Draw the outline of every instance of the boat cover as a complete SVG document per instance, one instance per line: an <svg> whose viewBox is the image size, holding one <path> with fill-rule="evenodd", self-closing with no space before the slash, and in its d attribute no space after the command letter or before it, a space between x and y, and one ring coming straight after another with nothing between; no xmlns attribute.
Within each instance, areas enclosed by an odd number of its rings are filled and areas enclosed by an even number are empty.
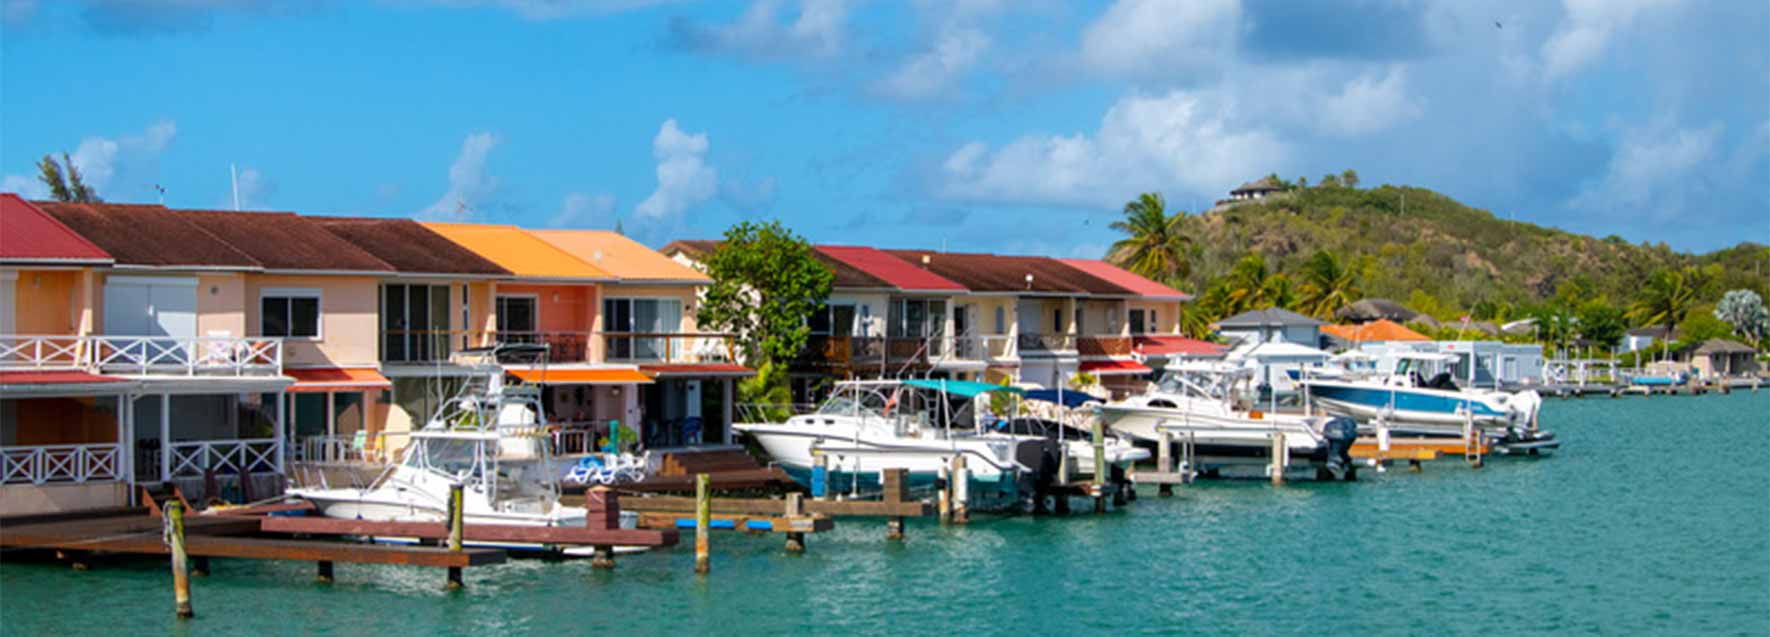
<svg viewBox="0 0 1770 637"><path fill-rule="evenodd" d="M939 391L965 398L973 398L980 395L992 392L1024 393L1022 389L1016 387L969 381L937 379L913 379L904 381L904 385Z"/></svg>

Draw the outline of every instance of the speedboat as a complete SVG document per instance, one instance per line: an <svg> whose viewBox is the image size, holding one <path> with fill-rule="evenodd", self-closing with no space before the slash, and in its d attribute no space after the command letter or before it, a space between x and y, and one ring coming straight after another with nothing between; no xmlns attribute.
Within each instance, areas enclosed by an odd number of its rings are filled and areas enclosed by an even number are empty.
<svg viewBox="0 0 1770 637"><path fill-rule="evenodd" d="M1456 355L1412 352L1399 356L1392 372L1360 378L1303 378L1297 382L1307 391L1308 401L1329 413L1356 418L1367 433L1382 427L1394 435L1428 438L1468 438L1476 431L1489 442L1520 447L1541 448L1553 446L1554 435L1537 428L1542 399L1535 390L1508 391L1458 387L1448 370L1434 370L1434 365L1442 366L1456 362Z"/></svg>
<svg viewBox="0 0 1770 637"><path fill-rule="evenodd" d="M320 486L291 488L285 493L312 503L321 516L368 521L442 522L447 520L451 488L458 483L463 487L463 524L553 527L583 527L587 509L560 504L559 469L550 459L539 389L534 386L505 386L501 366L480 364L476 375L453 397L443 403L420 430L413 432L400 462L390 466L364 488L330 487L321 480ZM540 544L469 541L467 545L590 556L590 546L557 551ZM458 355L507 353L509 347L467 349ZM416 544L417 538L375 537L376 542ZM623 511L621 525L631 529L637 516Z"/></svg>
<svg viewBox="0 0 1770 637"><path fill-rule="evenodd" d="M1238 397L1237 386L1251 379L1252 369L1204 363L1172 366L1148 392L1097 407L1101 418L1114 431L1151 444L1187 442L1194 453L1193 464L1205 472L1240 466L1271 466L1276 436L1281 433L1291 464L1343 471L1351 466L1349 451L1355 437L1356 424L1346 418L1272 413L1244 407Z"/></svg>
<svg viewBox="0 0 1770 637"><path fill-rule="evenodd" d="M793 479L810 487L856 492L877 487L884 469L905 469L911 488L928 488L956 458L964 457L975 510L1019 502L1021 496L1050 481L1050 472L1060 466L1068 446L1046 436L1017 434L988 427L993 419L980 417L980 404L993 396L1022 393L1020 388L956 380L914 379L910 380L848 381L837 383L830 397L811 414L793 415L776 422L749 422L733 424L733 429L751 436ZM1134 463L1139 451L1128 445L1116 445L1108 452L1107 463ZM814 472L825 476L814 480Z"/></svg>

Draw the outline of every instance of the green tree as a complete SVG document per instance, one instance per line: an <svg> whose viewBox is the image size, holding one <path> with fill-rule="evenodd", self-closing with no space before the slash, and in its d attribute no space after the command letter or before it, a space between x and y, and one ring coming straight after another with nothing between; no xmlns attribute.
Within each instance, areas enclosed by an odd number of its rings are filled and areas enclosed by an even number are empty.
<svg viewBox="0 0 1770 637"><path fill-rule="evenodd" d="M1715 317L1733 326L1733 333L1747 339L1755 346L1770 333L1770 311L1767 311L1761 297L1754 291L1746 289L1737 289L1726 292L1714 310Z"/></svg>
<svg viewBox="0 0 1770 637"><path fill-rule="evenodd" d="M1582 305L1577 315L1579 333L1582 338L1595 344L1607 352L1621 341L1627 329L1626 319L1622 310L1603 300L1591 300Z"/></svg>
<svg viewBox="0 0 1770 637"><path fill-rule="evenodd" d="M792 393L787 376L787 366L770 361L764 361L757 369L757 373L753 376L740 380L737 385L738 394L744 402L752 406L753 411L747 413L749 417L762 419L768 422L780 422L791 416Z"/></svg>
<svg viewBox="0 0 1770 637"><path fill-rule="evenodd" d="M1323 176L1319 182L1319 186L1323 188L1339 188L1342 184L1339 176L1330 173Z"/></svg>
<svg viewBox="0 0 1770 637"><path fill-rule="evenodd" d="M65 152L59 165L53 155L46 155L38 162L39 180L49 188L51 197L57 201L70 202L92 202L101 201L94 190L84 183L82 174Z"/></svg>
<svg viewBox="0 0 1770 637"><path fill-rule="evenodd" d="M1158 193L1145 193L1124 205L1125 219L1111 223L1111 228L1129 235L1111 245L1106 259L1113 263L1146 277L1172 286L1191 274L1191 266L1188 257L1190 242L1181 231L1184 215L1177 213L1171 216L1165 212L1165 199Z"/></svg>
<svg viewBox="0 0 1770 637"><path fill-rule="evenodd" d="M1323 250L1317 252L1303 264L1297 275L1301 283L1297 309L1307 315L1322 319L1330 319L1334 312L1360 298L1360 278L1355 268L1350 267L1332 253Z"/></svg>
<svg viewBox="0 0 1770 637"><path fill-rule="evenodd" d="M1669 334L1675 332L1677 325L1683 322L1697 302L1705 284L1705 274L1693 267L1686 267L1680 270L1660 269L1653 272L1644 283L1626 316L1640 325L1653 325L1664 326Z"/></svg>
<svg viewBox="0 0 1770 637"><path fill-rule="evenodd" d="M1222 316L1229 316L1247 311L1269 307L1289 307L1295 300L1290 280L1285 275L1270 272L1262 254L1255 252L1248 254L1237 262L1217 292L1220 296L1217 302Z"/></svg>
<svg viewBox="0 0 1770 637"><path fill-rule="evenodd" d="M1555 350L1566 350L1577 333L1577 321L1574 315L1562 306L1551 306L1538 311L1534 318L1537 337L1539 341Z"/></svg>
<svg viewBox="0 0 1770 637"><path fill-rule="evenodd" d="M764 225L746 221L728 228L720 245L706 260L706 272L713 280L697 310L699 325L735 335L744 359L758 365L790 360L805 347L809 333L808 317L826 301L834 274L818 260L808 242L774 220Z"/></svg>
<svg viewBox="0 0 1770 637"><path fill-rule="evenodd" d="M1341 183L1346 187L1351 188L1357 188L1359 181L1358 173L1355 170L1348 168L1341 173L1340 178Z"/></svg>

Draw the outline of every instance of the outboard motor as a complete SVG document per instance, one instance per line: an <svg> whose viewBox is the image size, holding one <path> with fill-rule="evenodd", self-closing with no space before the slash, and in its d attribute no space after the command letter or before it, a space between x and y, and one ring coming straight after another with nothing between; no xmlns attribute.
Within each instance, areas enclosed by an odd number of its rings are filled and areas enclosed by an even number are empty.
<svg viewBox="0 0 1770 637"><path fill-rule="evenodd" d="M1335 416L1322 425L1322 434L1327 441L1327 461L1331 470L1344 472L1353 466L1350 450L1357 440L1357 422L1351 418L1343 416Z"/></svg>
<svg viewBox="0 0 1770 637"><path fill-rule="evenodd" d="M1059 470L1063 445L1053 437L1019 441L1016 447L1014 456L1017 463L1030 470L1020 476L1018 483L1023 498L1029 495L1034 499L1035 509L1042 508L1043 499L1056 479Z"/></svg>

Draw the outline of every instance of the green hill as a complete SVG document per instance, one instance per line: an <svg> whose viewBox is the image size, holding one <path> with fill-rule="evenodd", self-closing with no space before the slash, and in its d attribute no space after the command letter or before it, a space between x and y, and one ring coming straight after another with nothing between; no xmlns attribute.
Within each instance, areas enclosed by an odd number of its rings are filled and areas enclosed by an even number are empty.
<svg viewBox="0 0 1770 637"><path fill-rule="evenodd" d="M1726 289L1747 288L1770 293L1770 246L1748 243L1706 254L1679 253L1662 244L1634 244L1615 236L1600 238L1500 218L1425 188L1388 186L1365 189L1333 185L1291 189L1258 201L1220 206L1204 214L1183 216L1179 230L1191 242L1192 273L1180 282L1190 291L1205 291L1226 278L1236 263L1252 252L1263 254L1271 272L1293 273L1319 249L1336 254L1359 274L1361 296L1389 298L1419 306L1417 310L1444 316L1472 310L1483 319L1521 315L1558 297L1586 300L1600 298L1625 306L1654 269L1694 266L1708 269L1715 277L1712 294L1699 302L1713 304Z"/></svg>

